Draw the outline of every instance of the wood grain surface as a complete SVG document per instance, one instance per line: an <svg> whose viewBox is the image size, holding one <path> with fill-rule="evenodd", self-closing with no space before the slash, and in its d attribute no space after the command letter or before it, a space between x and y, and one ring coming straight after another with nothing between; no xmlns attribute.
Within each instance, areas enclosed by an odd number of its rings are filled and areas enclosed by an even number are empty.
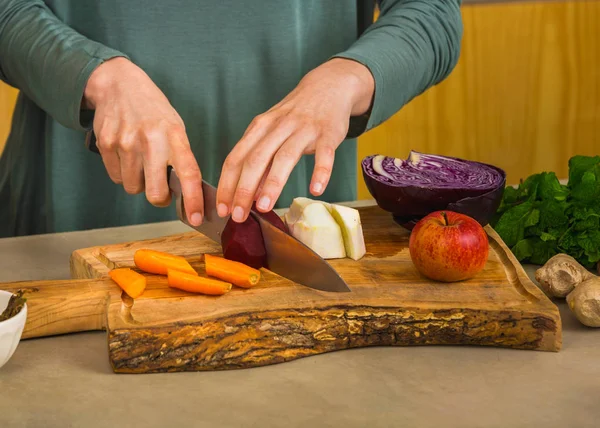
<svg viewBox="0 0 600 428"><path fill-rule="evenodd" d="M24 296L27 300L28 314L25 327L22 334L22 339L26 339L86 331L103 330L107 329L107 308L111 300L120 302L121 291L111 279L95 280L56 280L24 281L9 283L0 283L0 289L14 292L20 289L27 290Z"/></svg>
<svg viewBox="0 0 600 428"><path fill-rule="evenodd" d="M529 350L559 351L562 343L562 327L557 307L533 284L523 269L493 230L487 227L491 250L486 268L475 279L453 284L437 283L423 277L414 269L408 250L409 232L394 223L390 215L375 207L360 207L368 254L360 260L342 259L329 261L350 286L351 293L327 293L303 287L265 270L260 284L252 289L234 288L230 293L219 297L196 295L169 288L164 276L148 275L148 289L136 300L110 298L107 309L109 357L115 371L121 373L210 370L252 367L282 362L320 353L362 346L397 346L446 344L496 346ZM150 248L182 255L204 276L203 253L220 254L220 246L194 231L162 238L77 250L72 255L72 274L81 281L89 276L95 285L114 267L134 267L133 256L137 248Z"/></svg>

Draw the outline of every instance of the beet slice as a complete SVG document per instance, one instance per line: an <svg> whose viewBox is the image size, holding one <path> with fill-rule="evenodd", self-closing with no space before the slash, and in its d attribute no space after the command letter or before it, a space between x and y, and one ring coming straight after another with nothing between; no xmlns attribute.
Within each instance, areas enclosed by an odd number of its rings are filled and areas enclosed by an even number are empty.
<svg viewBox="0 0 600 428"><path fill-rule="evenodd" d="M262 234L259 223L250 215L244 223L237 223L230 218L222 232L221 239L223 254L226 259L237 261L257 269L263 267L267 268L266 251ZM252 208L255 212L270 223L286 233L289 233L287 226L277 214L273 211L263 213L256 210L256 204L254 201Z"/></svg>
<svg viewBox="0 0 600 428"><path fill-rule="evenodd" d="M287 226L280 217L279 215L272 210L265 213L256 210L255 202L251 208L260 216L271 224L275 226L284 232L289 234L289 230Z"/></svg>

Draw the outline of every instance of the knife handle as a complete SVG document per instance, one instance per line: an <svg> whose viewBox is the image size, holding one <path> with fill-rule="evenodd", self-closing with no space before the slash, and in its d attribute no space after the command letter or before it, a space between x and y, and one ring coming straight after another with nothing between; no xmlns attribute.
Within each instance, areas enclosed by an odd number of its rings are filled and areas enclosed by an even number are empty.
<svg viewBox="0 0 600 428"><path fill-rule="evenodd" d="M99 155L100 155L99 148L98 150L97 143L97 139L93 130L91 130L86 133L85 144L89 151L90 151ZM169 183L171 172L173 168L170 164L167 167L167 183Z"/></svg>

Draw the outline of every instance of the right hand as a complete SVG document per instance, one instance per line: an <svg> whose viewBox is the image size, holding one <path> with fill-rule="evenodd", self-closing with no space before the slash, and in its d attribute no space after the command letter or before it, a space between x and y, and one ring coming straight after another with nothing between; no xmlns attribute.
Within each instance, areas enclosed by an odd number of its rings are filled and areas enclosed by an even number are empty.
<svg viewBox="0 0 600 428"><path fill-rule="evenodd" d="M97 141L97 145L108 174L115 183L122 184L128 194L137 194L145 191L148 201L158 207L168 206L171 198L167 180L167 166L172 165L180 179L187 217L193 226L201 225L204 210L203 203L201 172L190 147L183 121L162 92L143 70L125 58L119 57L106 61L95 69L90 76L84 92L83 107L96 111L93 126Z"/></svg>

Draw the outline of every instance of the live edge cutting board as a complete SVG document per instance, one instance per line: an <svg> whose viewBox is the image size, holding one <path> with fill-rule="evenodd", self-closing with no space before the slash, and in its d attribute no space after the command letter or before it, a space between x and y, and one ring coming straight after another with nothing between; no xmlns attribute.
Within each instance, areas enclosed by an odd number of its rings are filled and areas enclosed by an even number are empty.
<svg viewBox="0 0 600 428"><path fill-rule="evenodd" d="M107 276L109 268L133 266L133 254L137 248L150 248L186 256L195 268L203 275L203 253L220 254L220 246L194 231L158 239L84 249L74 252L71 259L71 273L76 280L10 284L1 288L37 287L29 297L29 317L24 334L25 338L88 330L107 330L109 358L115 372L132 373L229 369L251 367L283 362L311 355L348 348L381 345L427 345L444 344L496 346L530 350L557 351L561 348L561 321L557 307L533 284L523 269L494 231L487 226L491 249L487 266L475 279L453 284L436 283L420 276L411 262L408 250L409 232L394 223L390 215L375 206L360 209L368 254L360 260L343 259L329 261L353 290L349 293L327 293L303 287L264 270L261 283L252 289L233 288L230 293L219 297L195 295L169 288L164 277L148 274L148 288L142 296L134 301L123 297L119 289Z"/></svg>

